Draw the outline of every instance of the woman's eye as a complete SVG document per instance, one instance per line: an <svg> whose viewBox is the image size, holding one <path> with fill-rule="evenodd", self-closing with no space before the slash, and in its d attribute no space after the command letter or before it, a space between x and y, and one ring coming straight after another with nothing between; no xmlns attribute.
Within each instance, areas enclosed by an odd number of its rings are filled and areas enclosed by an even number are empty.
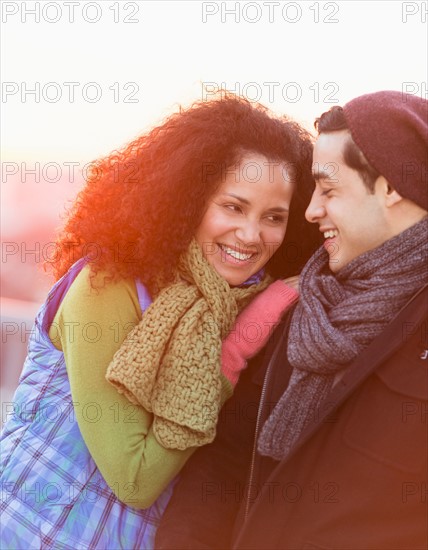
<svg viewBox="0 0 428 550"><path fill-rule="evenodd" d="M275 215L271 215L266 218L273 223L279 224L285 222L285 218L282 216Z"/></svg>
<svg viewBox="0 0 428 550"><path fill-rule="evenodd" d="M240 212L242 211L241 207L235 204L225 204L224 207L233 212Z"/></svg>
<svg viewBox="0 0 428 550"><path fill-rule="evenodd" d="M325 190L320 194L323 196L327 196L327 198L332 190L331 188L330 188Z"/></svg>

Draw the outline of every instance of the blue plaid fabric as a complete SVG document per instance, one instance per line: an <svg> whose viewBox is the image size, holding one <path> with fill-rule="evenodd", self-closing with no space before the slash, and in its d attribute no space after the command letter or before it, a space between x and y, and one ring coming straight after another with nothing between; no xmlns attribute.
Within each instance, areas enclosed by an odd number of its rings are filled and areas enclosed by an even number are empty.
<svg viewBox="0 0 428 550"><path fill-rule="evenodd" d="M150 509L137 510L122 503L107 485L90 455L81 435L75 418L70 388L63 355L50 342L47 332L62 299L84 264L80 259L52 289L37 316L30 338L27 356L13 403L13 411L5 424L1 439L0 482L1 495L0 512L1 517L0 550L72 550L95 549L111 550L124 549L152 549L157 525L171 495L173 481ZM138 284L139 299L143 312L150 302L143 286Z"/></svg>

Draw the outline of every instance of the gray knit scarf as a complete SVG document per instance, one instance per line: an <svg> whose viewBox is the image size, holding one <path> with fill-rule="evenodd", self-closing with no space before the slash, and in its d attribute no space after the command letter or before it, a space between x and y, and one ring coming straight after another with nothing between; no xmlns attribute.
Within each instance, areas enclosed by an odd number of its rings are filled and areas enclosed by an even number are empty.
<svg viewBox="0 0 428 550"><path fill-rule="evenodd" d="M316 416L318 408L328 395L336 377L384 328L396 315L416 291L428 281L428 216L424 219L376 248L357 257L335 275L329 270L327 253L322 246L310 260L302 272L300 280L300 300L291 319L288 343L288 359L293 369L289 385L264 425L258 443L258 452L278 460L285 458L307 424Z"/></svg>

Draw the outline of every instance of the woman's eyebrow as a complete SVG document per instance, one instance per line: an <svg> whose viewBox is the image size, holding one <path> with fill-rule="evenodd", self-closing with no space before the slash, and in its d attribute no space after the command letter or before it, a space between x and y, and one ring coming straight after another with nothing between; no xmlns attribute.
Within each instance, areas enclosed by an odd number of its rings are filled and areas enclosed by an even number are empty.
<svg viewBox="0 0 428 550"><path fill-rule="evenodd" d="M230 197L234 198L247 205L251 205L250 201L233 193L224 193L224 195ZM267 209L267 211L272 212L289 212L289 209L285 207L277 206L276 207L272 207Z"/></svg>
<svg viewBox="0 0 428 550"><path fill-rule="evenodd" d="M250 201L233 193L224 193L225 196L228 196L236 199L245 204L250 205Z"/></svg>
<svg viewBox="0 0 428 550"><path fill-rule="evenodd" d="M289 212L289 209L284 207L277 206L277 207L268 208L267 211L270 212L277 212L281 213L285 212Z"/></svg>

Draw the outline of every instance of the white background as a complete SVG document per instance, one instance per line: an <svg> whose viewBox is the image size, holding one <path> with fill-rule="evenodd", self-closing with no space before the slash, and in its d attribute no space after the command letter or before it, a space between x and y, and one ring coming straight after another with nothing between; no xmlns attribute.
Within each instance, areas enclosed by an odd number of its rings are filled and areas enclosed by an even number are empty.
<svg viewBox="0 0 428 550"><path fill-rule="evenodd" d="M235 2L169 1L26 2L1 0L1 72L2 84L0 106L2 158L1 204L2 210L2 344L2 400L6 408L17 383L34 314L52 282L41 269L65 205L69 205L79 188L86 163L121 146L183 106L205 98L219 86L255 98L279 114L286 113L312 129L314 118L335 104L341 104L361 94L384 89L406 90L425 98L427 94L427 2L378 1Z"/></svg>
<svg viewBox="0 0 428 550"><path fill-rule="evenodd" d="M340 105L359 94L384 89L406 89L425 98L427 75L427 2L376 1L296 2L210 2L173 0L128 2L88 2L2 2L2 69L3 91L1 107L3 160L89 161L123 144L182 105L203 97L203 83L214 83L258 99L276 112L290 114L310 128L314 118L337 101ZM66 82L76 82L74 102L70 101L70 87ZM28 90L39 88L39 98ZM101 89L101 99L93 101ZM131 98L125 96L138 89Z"/></svg>

